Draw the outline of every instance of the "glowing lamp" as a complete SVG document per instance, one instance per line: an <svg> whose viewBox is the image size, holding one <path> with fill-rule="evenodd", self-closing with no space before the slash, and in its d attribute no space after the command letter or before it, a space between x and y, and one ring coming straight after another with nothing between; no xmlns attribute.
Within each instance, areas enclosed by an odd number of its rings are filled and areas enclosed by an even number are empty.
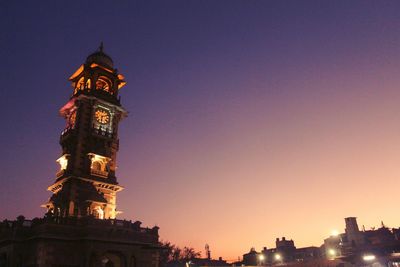
<svg viewBox="0 0 400 267"><path fill-rule="evenodd" d="M56 160L60 165L60 170L66 170L68 163L68 158L69 154L65 154Z"/></svg>
<svg viewBox="0 0 400 267"><path fill-rule="evenodd" d="M329 248L328 253L330 256L335 256L336 255L336 251L334 249L330 249Z"/></svg>
<svg viewBox="0 0 400 267"><path fill-rule="evenodd" d="M373 261L376 259L376 256L372 254L368 254L363 256L363 260L368 262Z"/></svg>

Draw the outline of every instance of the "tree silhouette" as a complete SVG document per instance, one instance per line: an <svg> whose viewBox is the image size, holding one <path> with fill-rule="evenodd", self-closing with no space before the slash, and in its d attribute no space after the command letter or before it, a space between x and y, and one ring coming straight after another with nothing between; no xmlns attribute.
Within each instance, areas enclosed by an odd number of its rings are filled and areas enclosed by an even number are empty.
<svg viewBox="0 0 400 267"><path fill-rule="evenodd" d="M194 250L194 248L188 247L185 246L181 254L183 254L182 255L181 259L185 261L191 260L195 258L200 257L201 253Z"/></svg>
<svg viewBox="0 0 400 267"><path fill-rule="evenodd" d="M201 253L195 250L194 248L185 246L183 249L175 245L168 241L161 241L160 244L161 248L160 255L160 266L168 266L169 263L184 263L195 258L200 257Z"/></svg>

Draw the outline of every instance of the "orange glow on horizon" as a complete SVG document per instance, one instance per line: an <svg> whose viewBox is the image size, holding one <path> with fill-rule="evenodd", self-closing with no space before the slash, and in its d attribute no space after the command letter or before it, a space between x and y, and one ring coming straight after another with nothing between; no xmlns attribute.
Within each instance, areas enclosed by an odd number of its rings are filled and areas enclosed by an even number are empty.
<svg viewBox="0 0 400 267"><path fill-rule="evenodd" d="M249 93L238 102L227 100L222 110L209 106L211 121L184 122L178 120L172 127L164 126L162 133L153 134L151 139L144 135L135 135L136 140L127 140L121 150L119 170L119 177L135 177L134 181L123 181L128 190L119 196L119 203L125 212L124 217L139 216L144 223L160 225L160 238L182 246L192 246L201 251L208 242L214 258L221 257L235 261L254 246L258 252L265 246L274 249L276 236L293 239L296 247L319 246L330 236L333 228L339 233L344 233L344 217L357 216L359 226L379 226L382 219L390 227L399 227L398 215L393 212L396 208L396 189L400 184L398 163L400 147L400 124L398 120L400 96L396 79L387 82L385 91L373 79L351 82L343 88L339 73L329 80L315 83L307 89L313 93L301 98L301 93L290 99L284 95L268 105L266 99ZM153 204L128 206L136 198L145 198L150 194ZM286 87L295 88L299 81L295 80ZM136 150L142 152L133 158L130 152ZM371 188L380 188L379 192L372 193ZM171 214L178 218L186 218L182 220L171 219Z"/></svg>

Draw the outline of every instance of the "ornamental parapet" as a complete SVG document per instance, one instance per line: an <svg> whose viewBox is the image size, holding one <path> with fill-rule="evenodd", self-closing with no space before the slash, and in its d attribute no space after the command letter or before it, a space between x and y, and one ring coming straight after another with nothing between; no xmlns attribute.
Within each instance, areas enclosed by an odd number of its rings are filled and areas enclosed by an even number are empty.
<svg viewBox="0 0 400 267"><path fill-rule="evenodd" d="M102 220L89 217L85 218L62 218L48 217L46 218L36 218L32 220L28 220L6 221L0 222L0 243L9 240L22 240L28 238L43 238L66 239L82 239L83 235L85 239L92 240L105 240L128 243L158 244L158 227L148 228L141 227L141 222L138 221L134 222L125 220L109 219Z"/></svg>
<svg viewBox="0 0 400 267"><path fill-rule="evenodd" d="M73 131L74 129L74 127L67 127L61 132L61 136L65 135Z"/></svg>
<svg viewBox="0 0 400 267"><path fill-rule="evenodd" d="M109 173L106 171L99 170L93 169L91 169L91 175L99 176L100 177L107 178Z"/></svg>
<svg viewBox="0 0 400 267"><path fill-rule="evenodd" d="M70 136L74 136L76 132L75 130L76 129L72 127L68 127L66 128L61 132L60 139L59 141L62 142L66 139L70 137Z"/></svg>
<svg viewBox="0 0 400 267"><path fill-rule="evenodd" d="M101 128L96 128L94 124L93 126L93 133L97 134L96 135L112 138L114 137L114 133L109 129L108 128L104 128L100 127Z"/></svg>
<svg viewBox="0 0 400 267"><path fill-rule="evenodd" d="M56 173L56 177L59 178L63 176L65 172L65 171L66 170L62 169L60 170Z"/></svg>

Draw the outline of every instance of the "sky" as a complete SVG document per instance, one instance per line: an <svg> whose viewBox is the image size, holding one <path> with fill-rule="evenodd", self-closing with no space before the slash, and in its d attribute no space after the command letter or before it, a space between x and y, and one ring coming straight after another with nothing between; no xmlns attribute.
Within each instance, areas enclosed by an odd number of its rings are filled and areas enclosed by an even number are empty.
<svg viewBox="0 0 400 267"><path fill-rule="evenodd" d="M0 1L0 82L1 125L0 198L0 219L12 219L21 214L29 218L41 216L45 213L41 206L51 195L45 190L54 180L59 165L54 161L62 154L58 141L65 124L58 111L73 93L67 79L103 41L105 51L129 83L120 91L123 105L130 114L120 125L120 150L118 156L118 182L126 188L117 196L118 209L124 212L119 218L142 221L144 226L160 226L160 239L202 251L208 242L213 256L234 260L252 248L273 247L276 236L293 239L297 247L321 245L333 229L344 231L344 217L355 216L367 229L379 225L382 219L389 227L399 227L398 207L400 179L400 1L279 1L144 0L134 1Z"/></svg>

